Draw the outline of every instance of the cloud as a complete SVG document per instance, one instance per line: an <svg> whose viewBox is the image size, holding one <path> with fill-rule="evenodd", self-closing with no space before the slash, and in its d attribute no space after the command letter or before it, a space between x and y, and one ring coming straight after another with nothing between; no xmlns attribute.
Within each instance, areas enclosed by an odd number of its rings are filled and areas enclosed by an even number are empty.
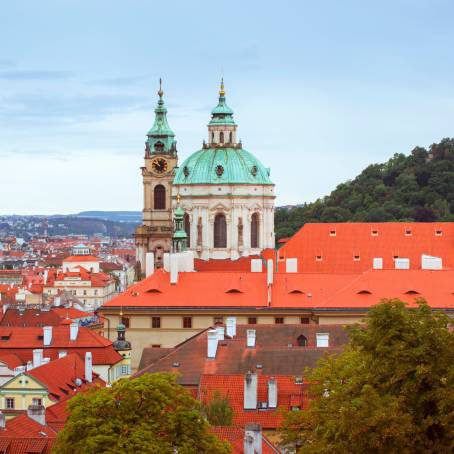
<svg viewBox="0 0 454 454"><path fill-rule="evenodd" d="M74 74L68 71L46 70L30 70L16 69L0 70L0 80L19 81L41 80L42 81L50 80L52 81L66 79L70 78ZM0 62L0 68L7 65L5 63L3 66L1 61Z"/></svg>

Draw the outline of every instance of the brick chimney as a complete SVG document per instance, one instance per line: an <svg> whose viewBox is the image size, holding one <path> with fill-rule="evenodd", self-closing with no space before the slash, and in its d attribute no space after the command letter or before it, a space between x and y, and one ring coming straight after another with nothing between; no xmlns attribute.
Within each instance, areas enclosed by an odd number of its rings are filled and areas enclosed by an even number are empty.
<svg viewBox="0 0 454 454"><path fill-rule="evenodd" d="M228 317L226 321L226 332L227 336L231 337L232 339L235 335L236 337L236 317Z"/></svg>
<svg viewBox="0 0 454 454"><path fill-rule="evenodd" d="M33 352L33 368L35 368L40 367L43 361L43 349L34 349Z"/></svg>
<svg viewBox="0 0 454 454"><path fill-rule="evenodd" d="M261 425L254 423L247 423L245 426L244 449L244 454L262 454L262 440Z"/></svg>
<svg viewBox="0 0 454 454"><path fill-rule="evenodd" d="M258 379L257 374L250 371L245 375L244 382L244 409L246 410L250 409L257 410L257 399Z"/></svg>

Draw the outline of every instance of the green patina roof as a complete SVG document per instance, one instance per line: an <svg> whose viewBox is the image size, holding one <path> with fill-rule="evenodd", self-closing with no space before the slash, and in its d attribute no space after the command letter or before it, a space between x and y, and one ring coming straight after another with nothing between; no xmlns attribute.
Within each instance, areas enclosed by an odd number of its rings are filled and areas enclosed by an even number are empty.
<svg viewBox="0 0 454 454"><path fill-rule="evenodd" d="M150 148L151 153L157 152L170 152L175 151L176 145L174 132L171 129L167 120L167 110L164 105L162 88L158 91L159 99L158 104L155 110L155 118L153 126L147 133L147 142ZM156 150L154 145L159 142L163 145L162 149Z"/></svg>
<svg viewBox="0 0 454 454"><path fill-rule="evenodd" d="M235 125L233 117L233 111L226 103L225 93L223 79L221 85L219 92L219 99L218 104L211 112L212 117L209 125L218 124L224 124Z"/></svg>
<svg viewBox="0 0 454 454"><path fill-rule="evenodd" d="M173 184L273 184L270 179L269 172L252 154L245 150L240 148L206 148L196 152L186 159L182 165L178 168ZM223 171L221 176L217 174L218 166L222 166Z"/></svg>

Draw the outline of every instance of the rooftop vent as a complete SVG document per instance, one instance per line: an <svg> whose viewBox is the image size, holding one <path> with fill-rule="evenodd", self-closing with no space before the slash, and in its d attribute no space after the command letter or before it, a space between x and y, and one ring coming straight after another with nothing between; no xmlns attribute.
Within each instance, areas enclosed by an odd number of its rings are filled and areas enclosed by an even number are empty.
<svg viewBox="0 0 454 454"><path fill-rule="evenodd" d="M180 363L178 362L173 362L172 365L172 367L178 368L180 365Z"/></svg>

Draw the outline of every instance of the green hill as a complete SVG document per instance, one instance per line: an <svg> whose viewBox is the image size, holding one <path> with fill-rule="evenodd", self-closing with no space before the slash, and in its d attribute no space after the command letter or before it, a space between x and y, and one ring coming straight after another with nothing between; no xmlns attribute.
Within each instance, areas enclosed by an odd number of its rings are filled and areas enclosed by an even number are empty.
<svg viewBox="0 0 454 454"><path fill-rule="evenodd" d="M454 139L445 138L440 143L431 145L428 150L417 146L409 156L402 154L396 154L384 164L372 164L365 169L354 179L338 185L329 195L312 203L306 204L288 209L282 208L276 210L275 221L275 229L277 239L293 235L306 222L365 222L410 221L428 222L437 221L454 221Z"/></svg>

